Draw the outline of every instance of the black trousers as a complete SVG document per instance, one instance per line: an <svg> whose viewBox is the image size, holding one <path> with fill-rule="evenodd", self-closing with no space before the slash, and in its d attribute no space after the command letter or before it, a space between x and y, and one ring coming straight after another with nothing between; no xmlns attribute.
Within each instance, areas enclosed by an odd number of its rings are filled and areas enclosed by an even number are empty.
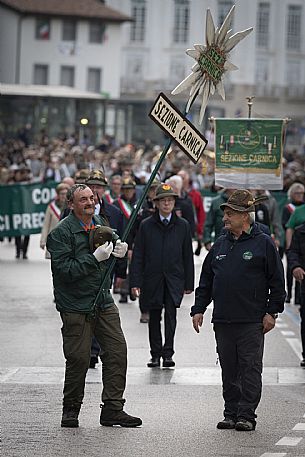
<svg viewBox="0 0 305 457"><path fill-rule="evenodd" d="M15 237L16 253L17 257L18 255L19 257L22 250L24 257L27 253L27 251L29 243L30 236L29 235L23 236L25 237L17 236Z"/></svg>
<svg viewBox="0 0 305 457"><path fill-rule="evenodd" d="M300 301L300 310L301 325L300 330L301 334L302 350L302 355L304 359L305 357L305 293L301 288Z"/></svg>
<svg viewBox="0 0 305 457"><path fill-rule="evenodd" d="M224 416L232 419L243 418L255 422L256 415L255 412L261 398L262 384L262 362L264 346L264 337L261 323L233 324L221 324L215 323L214 328L217 346L222 373L223 392L224 404Z"/></svg>
<svg viewBox="0 0 305 457"><path fill-rule="evenodd" d="M165 286L164 299L164 328L165 332L164 345L162 341L161 324L162 308L158 309L150 309L149 312L150 316L149 323L149 337L151 357L159 357L168 358L173 356L174 352L174 339L177 321L176 317L177 315L177 309L171 296L167 288Z"/></svg>

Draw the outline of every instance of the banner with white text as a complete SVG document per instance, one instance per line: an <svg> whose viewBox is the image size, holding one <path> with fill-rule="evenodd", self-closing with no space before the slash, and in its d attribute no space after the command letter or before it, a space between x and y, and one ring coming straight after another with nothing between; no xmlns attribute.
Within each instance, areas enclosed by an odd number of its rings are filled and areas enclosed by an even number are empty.
<svg viewBox="0 0 305 457"><path fill-rule="evenodd" d="M8 237L40 233L43 225L45 213L48 204L56 196L55 187L59 184L54 182L48 182L46 183L22 184L0 186L0 237Z"/></svg>
<svg viewBox="0 0 305 457"><path fill-rule="evenodd" d="M214 119L215 135L215 185L230 188L235 188L258 189L281 190L283 186L282 166L284 121L283 119Z"/></svg>

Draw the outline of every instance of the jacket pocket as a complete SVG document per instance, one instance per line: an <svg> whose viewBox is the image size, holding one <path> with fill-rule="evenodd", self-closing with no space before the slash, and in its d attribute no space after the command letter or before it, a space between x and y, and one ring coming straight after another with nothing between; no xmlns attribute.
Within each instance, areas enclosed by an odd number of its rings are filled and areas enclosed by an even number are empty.
<svg viewBox="0 0 305 457"><path fill-rule="evenodd" d="M84 328L86 318L86 314L72 313L61 313L61 317L63 324L62 328L61 329L62 335L65 337L79 337L82 335Z"/></svg>

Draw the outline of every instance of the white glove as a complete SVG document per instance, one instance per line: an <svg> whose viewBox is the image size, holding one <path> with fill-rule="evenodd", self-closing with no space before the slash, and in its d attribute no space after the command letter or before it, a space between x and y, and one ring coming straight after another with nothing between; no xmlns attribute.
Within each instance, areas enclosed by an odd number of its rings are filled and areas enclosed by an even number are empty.
<svg viewBox="0 0 305 457"><path fill-rule="evenodd" d="M113 250L112 255L119 258L123 258L125 255L128 249L128 245L126 242L122 242L119 238L116 242L115 247Z"/></svg>
<svg viewBox="0 0 305 457"><path fill-rule="evenodd" d="M97 248L93 253L93 254L98 262L100 262L108 259L110 256L113 250L113 243L111 242L107 242Z"/></svg>

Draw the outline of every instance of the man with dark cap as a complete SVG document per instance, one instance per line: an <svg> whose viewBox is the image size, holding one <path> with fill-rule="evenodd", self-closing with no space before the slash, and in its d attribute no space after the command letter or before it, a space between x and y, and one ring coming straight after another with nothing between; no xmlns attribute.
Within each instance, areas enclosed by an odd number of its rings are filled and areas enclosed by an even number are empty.
<svg viewBox="0 0 305 457"><path fill-rule="evenodd" d="M150 368L160 367L160 358L163 357L163 368L175 367L175 363L172 357L174 353L174 339L177 321L177 311L182 301L184 294L190 294L194 287L194 268L191 231L189 223L184 219L177 216L174 211L176 194L169 184L162 184L157 188L154 200L157 210L153 215L142 221L136 236L130 271L130 282L133 292L136 296L140 295L143 302L149 310L149 336L151 359L146 366ZM161 316L163 307L165 315L165 335L164 342L162 345L161 322Z"/></svg>
<svg viewBox="0 0 305 457"><path fill-rule="evenodd" d="M198 333L203 322L203 315L212 299L214 303L212 319L222 374L224 406L224 419L217 424L218 429L235 429L239 431L253 431L256 426L256 416L255 411L260 401L262 385L262 363L264 343L264 334L273 329L278 313L284 311L285 285L283 266L275 244L269 235L262 232L251 217L258 202L248 190L235 190L225 203L221 204L226 232L217 239L205 259L203 264L198 288L195 293L195 303L191 310L194 330Z"/></svg>
<svg viewBox="0 0 305 457"><path fill-rule="evenodd" d="M102 170L93 170L87 177L85 182L92 191L94 195L95 207L95 214L102 216L108 225L115 230L119 237L121 238L123 234L124 226L123 214L121 212L117 207L107 202L104 197L107 186L107 180ZM127 257L117 260L114 270L116 285L119 288L125 278L126 280L127 261ZM100 348L95 337L92 340L91 353L90 368L95 368L95 366L98 362L98 357L100 352Z"/></svg>

